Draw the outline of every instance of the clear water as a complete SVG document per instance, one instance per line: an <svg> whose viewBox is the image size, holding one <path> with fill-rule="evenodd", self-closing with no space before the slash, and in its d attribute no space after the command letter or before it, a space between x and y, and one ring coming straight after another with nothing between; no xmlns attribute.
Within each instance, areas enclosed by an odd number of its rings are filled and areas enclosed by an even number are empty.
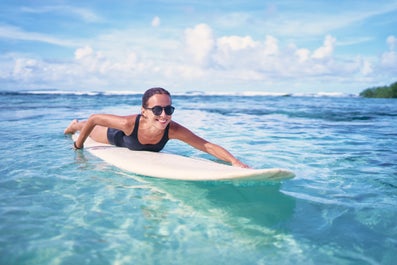
<svg viewBox="0 0 397 265"><path fill-rule="evenodd" d="M83 151L73 151L71 138L63 135L63 130L73 118L86 118L92 113L104 112L124 115L139 112L140 95L92 95L12 93L0 93L0 133L1 139L0 166L0 264L218 264L394 264L397 257L397 101L379 99L311 97L228 96L176 95L173 99L176 110L174 118L202 136L227 148L244 162L256 168L271 167L289 168L298 175L295 179L279 183L186 182L155 179L129 174L107 164ZM179 142L170 142L164 151L213 159Z"/></svg>

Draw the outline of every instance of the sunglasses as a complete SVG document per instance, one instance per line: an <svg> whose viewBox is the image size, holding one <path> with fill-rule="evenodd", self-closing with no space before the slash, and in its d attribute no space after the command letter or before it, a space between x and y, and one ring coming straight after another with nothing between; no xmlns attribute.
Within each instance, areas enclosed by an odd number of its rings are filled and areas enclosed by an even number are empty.
<svg viewBox="0 0 397 265"><path fill-rule="evenodd" d="M160 106L155 106L151 108L147 108L147 107L144 108L152 111L154 115L158 116L162 114L163 110L164 110L166 115L172 115L175 109L173 106L169 105L164 107Z"/></svg>

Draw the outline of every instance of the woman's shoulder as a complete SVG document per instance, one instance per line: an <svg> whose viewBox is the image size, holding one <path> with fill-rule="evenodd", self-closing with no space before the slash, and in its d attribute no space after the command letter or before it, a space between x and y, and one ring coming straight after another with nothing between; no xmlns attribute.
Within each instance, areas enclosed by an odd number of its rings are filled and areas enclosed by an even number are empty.
<svg viewBox="0 0 397 265"><path fill-rule="evenodd" d="M139 118L139 114L131 114L133 115L119 116L125 120L121 122L123 123L124 130L123 130L126 135L130 135L132 132L134 130L137 118L138 116Z"/></svg>
<svg viewBox="0 0 397 265"><path fill-rule="evenodd" d="M189 136L193 133L190 130L177 122L171 120L169 130L170 138L173 138L178 139L183 138L187 136Z"/></svg>
<svg viewBox="0 0 397 265"><path fill-rule="evenodd" d="M116 115L114 116L118 118L119 119L123 119L129 124L135 124L136 119L139 114L133 114L131 115Z"/></svg>
<svg viewBox="0 0 397 265"><path fill-rule="evenodd" d="M128 121L129 124L133 126L137 123L136 122L137 120L139 124L139 119L140 119L142 115L138 114L133 114L131 115L124 116Z"/></svg>
<svg viewBox="0 0 397 265"><path fill-rule="evenodd" d="M177 122L172 120L171 121L169 125L169 130L172 131L177 131L184 127Z"/></svg>

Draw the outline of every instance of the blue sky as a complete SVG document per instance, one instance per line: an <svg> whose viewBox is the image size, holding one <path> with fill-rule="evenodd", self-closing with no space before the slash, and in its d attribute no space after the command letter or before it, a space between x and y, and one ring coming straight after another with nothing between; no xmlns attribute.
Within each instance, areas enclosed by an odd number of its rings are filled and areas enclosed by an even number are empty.
<svg viewBox="0 0 397 265"><path fill-rule="evenodd" d="M304 0L255 1L245 0L214 1L210 0L164 0L150 1L130 0L120 1L90 0L85 1L59 0L30 1L26 0L1 0L0 5L0 90L50 89L100 91L122 90L141 91L154 86L162 86L174 92L199 91L219 92L252 91L279 93L309 93L328 92L357 93L368 87L391 84L397 80L397 1L383 0Z"/></svg>

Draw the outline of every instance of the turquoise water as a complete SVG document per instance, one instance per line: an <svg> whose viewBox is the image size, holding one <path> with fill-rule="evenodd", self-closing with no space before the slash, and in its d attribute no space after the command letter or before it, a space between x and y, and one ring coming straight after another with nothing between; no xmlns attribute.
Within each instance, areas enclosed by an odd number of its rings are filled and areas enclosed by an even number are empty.
<svg viewBox="0 0 397 265"><path fill-rule="evenodd" d="M122 115L139 112L140 95L36 93L4 93L0 94L1 153L0 158L0 264L264 264L394 264L397 257L397 145L397 101L348 97L290 97L181 94L174 96L173 102L176 108L174 118L202 136L225 147L246 163L256 168L281 167L293 170L298 176L294 179L278 183L189 182L154 179L126 173L103 162L84 151L72 151L72 138L63 135L63 130L73 118L84 119L92 113L102 112ZM178 142L170 142L164 151L198 157L212 158Z"/></svg>

